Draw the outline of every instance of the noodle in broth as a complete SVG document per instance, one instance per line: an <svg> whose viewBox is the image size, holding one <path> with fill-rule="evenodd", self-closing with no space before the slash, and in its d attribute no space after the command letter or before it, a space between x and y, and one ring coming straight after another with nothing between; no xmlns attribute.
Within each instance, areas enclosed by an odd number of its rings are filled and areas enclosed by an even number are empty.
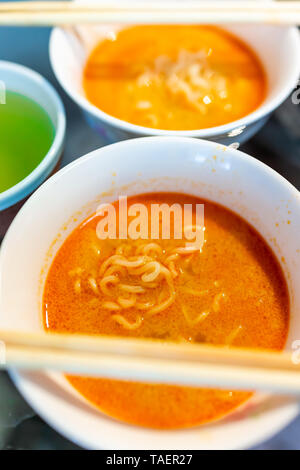
<svg viewBox="0 0 300 470"><path fill-rule="evenodd" d="M286 283L280 267L272 252L260 235L241 218L219 205L183 194L156 193L140 195L129 199L127 204L144 203L148 209L153 204L205 204L205 241L202 250L186 247L182 240L172 238L168 240L98 240L96 229L99 219L97 215L84 222L67 238L54 259L47 278L44 294L44 325L51 331L91 334L102 334L159 339L163 341L189 342L279 350L284 347L289 321L289 299ZM164 429L194 426L218 419L246 401L253 393L247 392L137 383L105 379L68 376L68 380L81 394L107 414L124 421L138 425Z"/></svg>

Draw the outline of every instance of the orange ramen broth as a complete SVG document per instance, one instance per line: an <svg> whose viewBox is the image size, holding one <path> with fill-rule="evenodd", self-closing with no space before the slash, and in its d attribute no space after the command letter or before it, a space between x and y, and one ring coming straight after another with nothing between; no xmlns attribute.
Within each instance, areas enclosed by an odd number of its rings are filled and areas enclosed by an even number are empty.
<svg viewBox="0 0 300 470"><path fill-rule="evenodd" d="M143 293L131 294L120 290L122 285L138 287L145 286L138 274L140 268L132 268L130 273L123 267L112 276L119 279L115 284L106 284L107 291L103 292L103 279L117 267L109 262L111 256L122 252L121 259L136 259L151 241L147 240L118 240L100 241L96 235L96 227L100 217L93 216L73 231L57 253L47 277L44 294L44 327L51 331L92 334L102 334L150 338L183 342L194 342L281 350L285 344L289 319L289 299L286 283L280 267L271 251L259 234L238 216L219 205L183 194L160 193L142 195L128 199L128 206L134 203L144 203L150 209L151 203L188 204L205 203L205 241L202 251L175 256L173 263L167 258L172 250L184 245L184 240L154 240L146 256L156 259L165 268L166 277L160 275ZM247 400L252 393L244 392L151 384L68 376L72 385L85 397L108 415L133 424L163 429L193 426L220 418ZM136 302L132 307L111 309L122 298L131 301L132 295L140 305L152 301L154 306L140 311ZM170 305L158 313L152 311L172 295L172 288L175 294ZM173 270L170 290L168 282L168 268Z"/></svg>
<svg viewBox="0 0 300 470"><path fill-rule="evenodd" d="M88 100L106 113L125 121L147 127L168 130L194 130L222 125L239 119L255 110L263 101L266 91L266 77L260 62L252 50L238 38L217 27L211 26L148 25L131 27L123 29L100 42L88 58L84 71L83 84Z"/></svg>

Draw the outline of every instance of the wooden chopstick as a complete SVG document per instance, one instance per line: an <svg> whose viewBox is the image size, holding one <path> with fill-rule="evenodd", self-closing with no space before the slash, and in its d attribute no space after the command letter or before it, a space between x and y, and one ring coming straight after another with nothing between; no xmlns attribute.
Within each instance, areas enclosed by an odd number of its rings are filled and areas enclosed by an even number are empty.
<svg viewBox="0 0 300 470"><path fill-rule="evenodd" d="M102 336L90 336L44 333L5 332L0 331L0 340L5 346L5 362L2 367L36 370L43 369L50 369L69 373L148 382L195 386L209 386L227 388L270 391L274 393L300 395L300 367L292 362L291 351L282 353L191 344L168 343L155 340L147 340Z"/></svg>
<svg viewBox="0 0 300 470"><path fill-rule="evenodd" d="M258 2L250 1L207 1L191 2L187 1L181 2L139 2L135 1L121 2L112 2L107 0L106 2L91 3L57 2L10 2L0 3L0 25L30 25L34 26L45 25L106 23L140 23L144 24L165 23L185 24L206 23L265 23L286 25L291 24L300 24L300 1L277 1L273 2L265 1Z"/></svg>

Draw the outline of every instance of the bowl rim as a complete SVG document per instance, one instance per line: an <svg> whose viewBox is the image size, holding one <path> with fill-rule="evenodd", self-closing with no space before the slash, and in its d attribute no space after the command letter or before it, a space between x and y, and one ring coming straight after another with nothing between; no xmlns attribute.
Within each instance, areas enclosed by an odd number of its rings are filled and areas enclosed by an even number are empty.
<svg viewBox="0 0 300 470"><path fill-rule="evenodd" d="M55 37L62 28L56 27L51 32L49 40L49 52L50 64L57 79L61 86L71 99L81 108L96 118L100 119L115 128L121 129L123 131L135 134L139 136L163 136L167 135L172 136L208 138L216 136L226 135L234 130L243 130L245 126L252 124L270 113L285 100L296 85L300 75L300 54L294 54L293 61L293 74L289 75L284 85L278 93L272 99L269 103L265 103L265 99L254 111L239 119L223 125L203 129L189 130L171 130L155 129L134 124L115 117L101 110L94 105L84 96L78 92L68 88L65 83L64 76L60 72L57 66L55 47ZM294 44L295 50L300 48L300 31L294 26L284 28L290 35L290 39ZM264 63L260 60L263 67Z"/></svg>
<svg viewBox="0 0 300 470"><path fill-rule="evenodd" d="M142 143L153 141L166 143L175 141L184 143L188 143L213 149L226 149L233 158L242 162L274 179L278 185L284 188L297 197L300 206L300 192L282 176L264 163L245 153L230 147L206 140L167 136L159 137L154 136L132 139L96 149L71 163L47 180L31 197L23 207L13 222L4 240L0 254L0 277L3 264L3 257L7 246L9 234L14 231L18 220L25 215L25 211L32 202L36 203L40 200L39 195L41 191L50 191L54 189L58 180L65 177L69 172L81 165L85 165L91 160L101 158L105 152L109 151L113 148L116 154L119 147L135 147ZM28 378L26 372L11 370L10 375L17 387L36 412L40 415L56 430L77 444L89 449L103 448L108 449L118 449L116 441L119 437L113 438L108 446L109 438L100 433L99 437L95 437L95 433L90 437L80 434L80 430L62 416L58 416L53 413L53 407L59 398L50 391L45 389L44 379L51 378L53 374L42 370L38 375L38 386ZM299 411L299 405L295 402L291 402L284 405L276 415L263 413L255 418L255 429L260 431L247 433L243 427L239 433L235 432L230 441L233 448L242 449L251 447L270 437L280 430L295 418ZM125 427L125 432L133 426L116 421L116 426ZM184 431L197 433L197 439L201 440L198 427ZM69 404L66 413L70 416L73 412L74 404ZM171 448L163 446L164 432L159 433L162 443L161 449ZM76 414L73 421L78 423L80 416ZM138 433L141 428L134 427ZM246 420L254 421L250 416ZM102 441L102 448L98 445ZM141 448L140 444L134 448ZM49 409L48 403L52 404ZM151 442L151 431L149 437ZM59 382L55 386L59 387ZM129 446L127 450L133 448Z"/></svg>
<svg viewBox="0 0 300 470"><path fill-rule="evenodd" d="M55 107L57 118L57 125L55 129L55 135L52 143L48 151L40 163L35 167L31 173L18 183L0 194L0 211L4 210L22 200L37 188L38 186L54 168L56 164L63 145L66 129L66 115L63 103L57 92L47 79L37 72L25 66L12 62L0 60L0 70L5 70L10 71L20 76L25 76L32 81L33 84L42 88L48 95ZM9 90L9 86L5 89Z"/></svg>

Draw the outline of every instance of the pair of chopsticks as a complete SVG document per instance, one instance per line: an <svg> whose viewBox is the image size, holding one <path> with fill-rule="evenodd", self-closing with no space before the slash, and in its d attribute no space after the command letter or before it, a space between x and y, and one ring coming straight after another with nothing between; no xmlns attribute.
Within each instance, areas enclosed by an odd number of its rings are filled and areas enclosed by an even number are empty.
<svg viewBox="0 0 300 470"><path fill-rule="evenodd" d="M0 331L0 367L36 370L49 369L74 374L147 382L194 386L208 386L234 389L259 390L295 395L300 394L300 367L292 362L291 352L272 352L191 344L170 343L150 340L102 336L91 336L45 333L31 333L8 331Z"/></svg>
<svg viewBox="0 0 300 470"><path fill-rule="evenodd" d="M155 2L148 1L144 2L136 1L120 2L107 0L95 3L51 2L13 2L0 3L0 25L52 25L106 23L139 23L143 24L168 23L180 24L213 23L266 23L282 25L295 24L300 24L300 1L277 1L271 2L263 0L259 2L253 1L217 1L213 0L209 1Z"/></svg>

